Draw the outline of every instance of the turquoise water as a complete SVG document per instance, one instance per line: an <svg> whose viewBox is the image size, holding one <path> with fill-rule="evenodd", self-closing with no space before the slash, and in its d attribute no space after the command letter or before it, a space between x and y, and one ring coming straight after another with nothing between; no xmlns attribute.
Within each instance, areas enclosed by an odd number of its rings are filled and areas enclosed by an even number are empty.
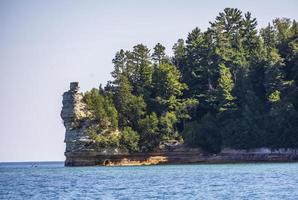
<svg viewBox="0 0 298 200"><path fill-rule="evenodd" d="M87 167L65 168L62 162L56 163L0 163L0 199L113 199L188 199L249 199L280 199L284 200L289 199L293 200L298 199L298 163L266 164L250 164L180 165L150 166L128 167Z"/></svg>

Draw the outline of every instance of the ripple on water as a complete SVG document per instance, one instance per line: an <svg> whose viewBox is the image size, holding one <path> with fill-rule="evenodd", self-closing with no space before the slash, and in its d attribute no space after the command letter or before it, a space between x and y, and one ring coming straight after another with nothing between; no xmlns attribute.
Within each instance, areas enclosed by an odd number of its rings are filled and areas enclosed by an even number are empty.
<svg viewBox="0 0 298 200"><path fill-rule="evenodd" d="M228 164L206 165L178 165L156 166L120 167L85 167L67 168L63 167L63 163L34 163L35 168L29 163L8 164L2 163L0 166L0 199L281 199L285 200L290 199L297 199L298 193L298 163L268 164Z"/></svg>

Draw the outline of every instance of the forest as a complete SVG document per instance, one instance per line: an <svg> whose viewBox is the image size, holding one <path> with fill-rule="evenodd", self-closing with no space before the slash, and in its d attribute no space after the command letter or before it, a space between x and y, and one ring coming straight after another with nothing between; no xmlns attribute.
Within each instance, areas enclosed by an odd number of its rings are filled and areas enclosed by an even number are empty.
<svg viewBox="0 0 298 200"><path fill-rule="evenodd" d="M275 148L298 148L298 24L295 20L284 18L276 18L264 28L258 29L256 18L252 17L250 12L245 13L235 8L225 8L211 23L205 32L196 27L189 33L186 39L179 39L173 46L173 56L166 55L164 46L158 43L151 49L142 44L137 44L130 50L121 50L117 52L113 60L114 69L111 74L113 79L104 86L100 86L84 93L84 101L96 126L88 127L88 132L100 147L117 147L124 148L131 152L152 152L163 140L177 140L190 147L199 147L209 152L216 153L225 147L237 149L246 149L262 147Z"/></svg>

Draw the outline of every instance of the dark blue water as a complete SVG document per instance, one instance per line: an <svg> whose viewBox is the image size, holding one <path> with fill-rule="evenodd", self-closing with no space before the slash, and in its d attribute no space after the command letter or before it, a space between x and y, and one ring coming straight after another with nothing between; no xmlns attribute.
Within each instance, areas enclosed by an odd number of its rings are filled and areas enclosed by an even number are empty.
<svg viewBox="0 0 298 200"><path fill-rule="evenodd" d="M201 165L178 165L156 166L122 167L87 167L65 168L62 162L56 163L0 163L0 199L113 199L188 199L249 199L280 199L285 200L289 199L298 200L298 163L268 164L231 164Z"/></svg>

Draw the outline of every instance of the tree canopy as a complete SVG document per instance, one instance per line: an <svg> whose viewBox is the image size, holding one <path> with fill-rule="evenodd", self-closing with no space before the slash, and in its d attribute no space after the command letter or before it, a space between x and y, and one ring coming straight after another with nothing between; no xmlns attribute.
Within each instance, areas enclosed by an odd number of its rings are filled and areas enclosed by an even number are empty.
<svg viewBox="0 0 298 200"><path fill-rule="evenodd" d="M226 8L210 23L210 27L205 32L196 27L189 33L186 39L180 39L173 46L173 57L166 55L166 49L161 43L157 43L151 50L143 44L138 44L130 50L119 50L113 59L114 69L112 73L113 80L109 82L104 89L93 89L85 94L84 98L93 119L103 128L112 128L120 130L119 145L131 151L153 151L162 140L183 138L186 145L200 147L212 152L218 152L224 147L243 149L262 147L279 148L285 148L298 147L298 23L294 20L283 18L275 19L265 27L257 30L257 18L253 18L250 12L245 13L235 8Z"/></svg>

